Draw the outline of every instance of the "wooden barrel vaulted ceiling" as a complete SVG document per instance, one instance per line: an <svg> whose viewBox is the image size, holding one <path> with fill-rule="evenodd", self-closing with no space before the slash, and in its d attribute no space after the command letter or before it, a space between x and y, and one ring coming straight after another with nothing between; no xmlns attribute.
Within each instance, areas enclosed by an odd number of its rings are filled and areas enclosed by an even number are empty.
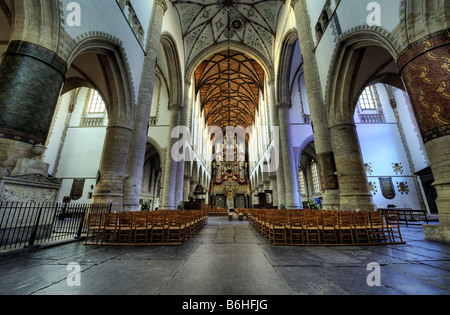
<svg viewBox="0 0 450 315"><path fill-rule="evenodd" d="M253 124L255 116L255 110L258 106L260 93L264 91L263 85L264 79L264 72L260 65L255 61L249 58L245 54L230 50L226 50L213 56L201 64L197 69L195 73L196 89L196 96L199 92L202 107L205 111L205 118L209 126L215 126L220 127L223 131L228 126L236 127L241 126L245 128Z"/></svg>
<svg viewBox="0 0 450 315"><path fill-rule="evenodd" d="M232 43L234 50L227 49L208 58L202 62L195 72L196 91L200 97L202 107L205 111L205 118L210 126L216 126L223 129L227 126L241 126L245 128L253 124L255 117L255 111L259 105L260 93L264 96L264 72L262 67L253 59L249 57L251 51L269 63L273 58L275 35L281 10L286 1L282 0L225 0L221 1L205 0L170 0L178 14L183 39L185 64L189 65L200 54L209 48L222 43Z"/></svg>

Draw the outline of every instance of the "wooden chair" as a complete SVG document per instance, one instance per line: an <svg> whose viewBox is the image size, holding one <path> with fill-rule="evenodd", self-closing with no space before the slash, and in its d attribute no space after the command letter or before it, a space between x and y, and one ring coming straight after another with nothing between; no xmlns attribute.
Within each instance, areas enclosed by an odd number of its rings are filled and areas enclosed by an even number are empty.
<svg viewBox="0 0 450 315"><path fill-rule="evenodd" d="M353 215L351 211L339 211L338 214L338 225L340 240L341 244L349 243L351 244L355 244L354 240L353 231L354 230Z"/></svg>
<svg viewBox="0 0 450 315"><path fill-rule="evenodd" d="M304 216L304 222L306 234L306 241L309 246L312 242L316 242L316 244L321 244L320 232L319 217L319 212L315 210L306 210Z"/></svg>
<svg viewBox="0 0 450 315"><path fill-rule="evenodd" d="M100 235L102 234L103 230L103 218L104 214L102 213L92 213L92 212L88 214L87 224L87 228L85 244L98 244L100 241Z"/></svg>
<svg viewBox="0 0 450 315"><path fill-rule="evenodd" d="M190 238L195 235L195 224L192 211L183 211L181 214L183 220L184 228L185 226L184 236L184 240L186 240Z"/></svg>
<svg viewBox="0 0 450 315"><path fill-rule="evenodd" d="M300 210L295 212L290 215L290 220L288 225L289 237L289 241L291 245L296 245L304 244L305 240L305 228L303 218L303 214Z"/></svg>
<svg viewBox="0 0 450 315"><path fill-rule="evenodd" d="M358 211L353 214L354 218L355 232L357 243L358 244L366 244L370 243L370 237L369 232L370 226L369 219L369 215L367 211Z"/></svg>
<svg viewBox="0 0 450 315"><path fill-rule="evenodd" d="M117 234L118 222L118 214L116 213L106 213L104 217L104 223L102 237L102 244L115 244L117 239L116 238Z"/></svg>
<svg viewBox="0 0 450 315"><path fill-rule="evenodd" d="M129 244L131 243L133 227L133 214L130 212L122 212L120 213L119 213L118 234L118 239L119 243L124 243Z"/></svg>
<svg viewBox="0 0 450 315"><path fill-rule="evenodd" d="M271 219L269 223L269 238L275 246L276 245L285 245L287 244L286 221L286 213L282 212L280 213L272 213Z"/></svg>
<svg viewBox="0 0 450 315"><path fill-rule="evenodd" d="M169 245L181 245L183 241L184 237L185 226L182 219L181 214L179 211L174 211L173 213L169 214L168 213L167 220L168 225L167 230L167 235L166 244Z"/></svg>
<svg viewBox="0 0 450 315"><path fill-rule="evenodd" d="M150 212L136 212L133 216L133 226L134 240L134 244L147 244L148 242L148 236L150 232L149 229L150 231L149 223L151 222L148 218Z"/></svg>
<svg viewBox="0 0 450 315"><path fill-rule="evenodd" d="M384 217L386 225L386 231L388 235L390 243L400 243L400 244L404 243L401 233L400 228L399 217L399 213L394 211L392 212L384 212ZM396 237L398 237L399 241L396 240Z"/></svg>
<svg viewBox="0 0 450 315"><path fill-rule="evenodd" d="M166 222L166 215L164 211L156 211L153 213L152 220L151 239L150 243L153 244L160 245L164 244L165 238L165 234L167 230L168 226Z"/></svg>
<svg viewBox="0 0 450 315"><path fill-rule="evenodd" d="M375 212L369 212L370 226L369 234L371 239L371 243L386 243L387 237L386 239L386 234L384 218L383 217L382 212L378 211L373 211Z"/></svg>
<svg viewBox="0 0 450 315"><path fill-rule="evenodd" d="M321 212L321 220L320 224L322 235L323 240L325 244L330 243L338 244L338 241L336 229L336 216L335 212L331 211L325 211Z"/></svg>

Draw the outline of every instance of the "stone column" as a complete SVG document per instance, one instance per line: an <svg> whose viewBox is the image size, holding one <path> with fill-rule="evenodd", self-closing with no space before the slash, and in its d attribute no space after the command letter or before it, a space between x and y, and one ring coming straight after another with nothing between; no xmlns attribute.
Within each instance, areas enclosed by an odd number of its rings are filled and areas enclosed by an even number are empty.
<svg viewBox="0 0 450 315"><path fill-rule="evenodd" d="M440 225L434 226L423 226L427 239L450 242L450 84L450 33L448 29L427 36L409 45L400 55L397 61L399 66L401 75L403 79L410 98L422 136L435 180L434 184L438 195L436 202L438 208Z"/></svg>
<svg viewBox="0 0 450 315"><path fill-rule="evenodd" d="M268 179L264 181L264 191L269 190L271 190L271 181ZM273 206L273 194L274 193L270 194L266 192L266 202L271 203L272 203Z"/></svg>
<svg viewBox="0 0 450 315"><path fill-rule="evenodd" d="M195 176L193 176L190 180L190 188L189 190L191 191L188 193L193 195L198 184L198 182L195 178Z"/></svg>
<svg viewBox="0 0 450 315"><path fill-rule="evenodd" d="M285 194L286 200L286 207L289 209L298 209L302 208L301 197L299 193L297 176L297 172L295 164L290 125L289 111L291 106L287 103L282 102L278 104L278 111L280 130L280 144L283 149L283 153L281 161L283 165Z"/></svg>
<svg viewBox="0 0 450 315"><path fill-rule="evenodd" d="M278 151L279 163L278 168L275 173L276 183L278 189L277 194L278 207L282 204L286 204L285 188L284 175L283 162L282 164L283 148L279 140L278 143L275 143L275 146ZM270 117L272 127L278 127L278 129L280 125L279 123L278 110L276 100L275 83L274 79L269 82L269 95ZM272 132L272 138L274 133Z"/></svg>
<svg viewBox="0 0 450 315"><path fill-rule="evenodd" d="M183 201L189 201L189 195L191 192L191 188L190 184L191 180L192 177L189 175L184 175L184 179L183 196Z"/></svg>
<svg viewBox="0 0 450 315"><path fill-rule="evenodd" d="M373 211L374 207L368 185L368 182L365 170L355 124L348 123L334 126L330 128L334 154L336 161L337 170L340 188L340 210L366 210Z"/></svg>
<svg viewBox="0 0 450 315"><path fill-rule="evenodd" d="M171 137L172 130L176 127L180 125L181 114L183 106L179 104L173 104L169 106L170 112L170 123L168 139L168 143L166 151L166 155L164 171L163 178L164 178L163 183L163 196L161 205L161 209L173 210L176 209L175 200L176 189L177 181L177 169L178 163L172 157L172 148L178 139Z"/></svg>
<svg viewBox="0 0 450 315"><path fill-rule="evenodd" d="M124 201L124 210L134 210L139 209L139 203L142 181L144 163L147 145L148 130L156 72L156 62L160 45L160 41L162 25L164 14L167 9L166 1L158 0L155 3L147 38L147 42L146 55L144 61L139 90L132 136L129 148L129 154L127 164L127 174L128 178L125 182L124 192L125 196Z"/></svg>
<svg viewBox="0 0 450 315"><path fill-rule="evenodd" d="M314 41L310 26L310 20L304 0L293 0L292 4L295 14L299 40L300 47L303 59L303 67L309 106L314 133L314 141L316 153L323 197L323 205L324 209L338 209L340 204L339 197L339 187L337 179L335 175L336 167L332 146L325 105L322 92L317 61L314 50Z"/></svg>
<svg viewBox="0 0 450 315"><path fill-rule="evenodd" d="M112 204L112 209L115 213L123 210L123 200L124 196L123 191L126 166L126 162L128 154L128 147L123 145L129 143L131 137L132 131L130 128L114 125L110 125L107 129L99 171L98 177L98 182L94 191L92 203Z"/></svg>
<svg viewBox="0 0 450 315"><path fill-rule="evenodd" d="M277 178L276 174L271 174L270 177L272 193L272 196L273 206L278 207L279 205L278 196L277 179Z"/></svg>
<svg viewBox="0 0 450 315"><path fill-rule="evenodd" d="M191 103L190 105L191 96L190 98L191 88L191 80L185 80L184 93L183 101L184 103L183 108L181 114L180 126L184 126L189 127L189 118ZM181 160L183 161L178 162L177 169L176 200L175 200L177 204L183 201L188 201L183 197L185 196L184 191L186 187L184 184L185 165L186 159ZM187 137L187 141L191 137Z"/></svg>
<svg viewBox="0 0 450 315"><path fill-rule="evenodd" d="M67 64L54 52L35 44L22 41L11 41L0 66L0 167L13 169L18 159L23 158L30 159L34 157L32 150L34 145L45 144L52 121L54 113L67 70Z"/></svg>

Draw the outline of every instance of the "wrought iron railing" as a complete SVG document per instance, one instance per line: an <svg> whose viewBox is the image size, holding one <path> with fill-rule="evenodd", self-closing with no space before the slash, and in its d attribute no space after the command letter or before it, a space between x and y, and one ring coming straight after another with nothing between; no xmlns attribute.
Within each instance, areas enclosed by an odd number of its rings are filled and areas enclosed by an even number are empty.
<svg viewBox="0 0 450 315"><path fill-rule="evenodd" d="M0 205L0 251L21 248L61 240L77 238L81 238L86 235L86 230L84 224L87 211L111 211L111 205L107 204L59 204L45 203L41 204L20 202L2 202Z"/></svg>

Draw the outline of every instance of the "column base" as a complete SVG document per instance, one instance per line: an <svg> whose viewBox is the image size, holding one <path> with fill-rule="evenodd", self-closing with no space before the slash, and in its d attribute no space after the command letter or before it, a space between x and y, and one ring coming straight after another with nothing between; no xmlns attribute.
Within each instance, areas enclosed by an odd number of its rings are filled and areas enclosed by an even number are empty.
<svg viewBox="0 0 450 315"><path fill-rule="evenodd" d="M111 210L113 212L123 212L124 210L123 203L123 199L124 195L122 194L106 193L98 193L93 196L92 204L110 204L112 205Z"/></svg>
<svg viewBox="0 0 450 315"><path fill-rule="evenodd" d="M375 211L375 207L371 199L372 195L362 194L350 194L352 195L344 194L340 194L340 210L346 210L357 211L361 210L370 211Z"/></svg>
<svg viewBox="0 0 450 315"><path fill-rule="evenodd" d="M15 167L19 159L22 158L32 159L35 155L32 153L33 145L28 143L9 139L0 138L0 166L8 169L12 171ZM1 131L0 134L1 137Z"/></svg>
<svg viewBox="0 0 450 315"><path fill-rule="evenodd" d="M439 242L446 243L450 244L450 225L447 221L447 223L442 223L438 225L423 225L423 229L426 240L433 241Z"/></svg>
<svg viewBox="0 0 450 315"><path fill-rule="evenodd" d="M123 211L139 211L140 209L140 205L139 203L137 204L123 204Z"/></svg>
<svg viewBox="0 0 450 315"><path fill-rule="evenodd" d="M326 210L339 210L340 208L340 195L339 190L329 190L331 191L326 191L322 193L323 199L323 209Z"/></svg>

